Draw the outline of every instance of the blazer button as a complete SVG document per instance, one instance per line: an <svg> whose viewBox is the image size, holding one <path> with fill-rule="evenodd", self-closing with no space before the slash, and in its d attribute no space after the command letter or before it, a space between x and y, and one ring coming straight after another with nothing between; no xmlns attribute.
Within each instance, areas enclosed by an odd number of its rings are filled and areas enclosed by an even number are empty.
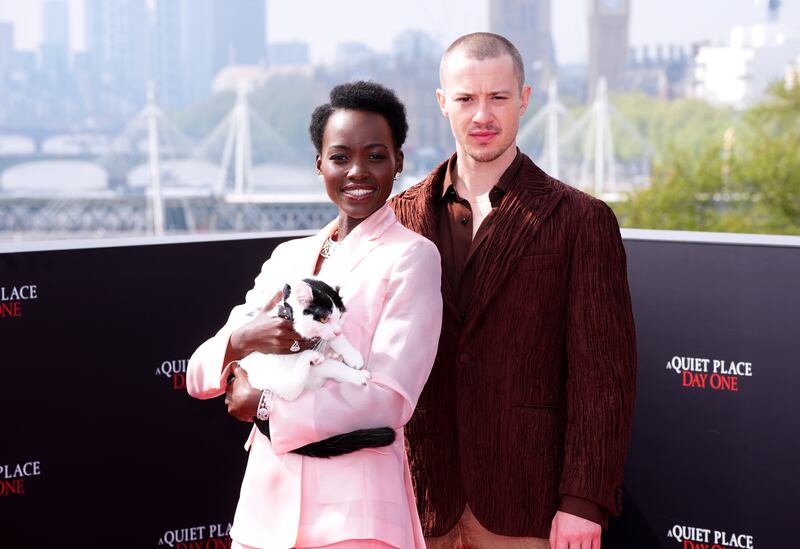
<svg viewBox="0 0 800 549"><path fill-rule="evenodd" d="M459 355L459 361L461 364L465 364L469 363L471 359L471 355L466 352L464 352Z"/></svg>

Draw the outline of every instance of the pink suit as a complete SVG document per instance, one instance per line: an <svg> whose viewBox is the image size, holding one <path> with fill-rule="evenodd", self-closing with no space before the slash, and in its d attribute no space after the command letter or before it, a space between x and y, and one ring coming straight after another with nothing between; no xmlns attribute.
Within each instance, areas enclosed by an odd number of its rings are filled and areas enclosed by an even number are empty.
<svg viewBox="0 0 800 549"><path fill-rule="evenodd" d="M372 377L366 386L328 381L319 391L307 391L292 403L276 398L269 424L272 442L254 428L246 445L250 452L231 535L239 544L266 549L324 546L346 540L377 540L399 548L425 547L414 498L404 446L403 425L409 420L431 369L437 351L442 315L440 257L434 244L399 224L390 208L385 205L356 227L343 241L333 257L325 261L319 277L340 288L347 311L344 334L363 355ZM235 307L224 327L194 352L187 370L187 389L196 398L211 398L223 394L228 371L221 369L230 333L250 319L243 314L255 304L266 303L287 281L312 275L322 243L335 230L335 221L314 236L287 242L277 247L246 296L246 304ZM289 452L308 443L353 430L388 425L398 430L395 444L381 449L368 449L330 459L307 458Z"/></svg>

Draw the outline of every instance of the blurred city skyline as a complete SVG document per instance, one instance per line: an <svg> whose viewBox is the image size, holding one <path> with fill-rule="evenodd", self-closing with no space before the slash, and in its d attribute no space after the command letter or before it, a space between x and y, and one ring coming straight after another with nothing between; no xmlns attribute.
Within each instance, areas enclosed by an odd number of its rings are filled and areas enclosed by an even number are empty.
<svg viewBox="0 0 800 549"><path fill-rule="evenodd" d="M422 0L407 0L388 17L385 12L368 9L358 0L339 0L335 9L316 0L298 0L291 2L267 1L266 32L268 43L303 42L308 44L311 61L315 64L332 63L337 45L346 42L362 42L380 53L389 51L396 36L406 30L415 29L427 32L444 47L461 34L488 29L488 0L441 0L433 3ZM705 0L700 3L690 0L631 0L630 43L633 47L667 45L687 47L695 43L726 44L732 28L739 25L747 26L767 22L767 0ZM586 63L588 50L587 0L560 0L552 6L552 27L556 58L559 65ZM0 20L14 24L14 47L23 50L36 50L41 43L42 23L41 0L0 0ZM71 47L75 51L85 51L84 0L65 0L69 6ZM800 1L784 0L780 7L780 21L784 29L800 29ZM423 20L418 15L422 13L427 14Z"/></svg>
<svg viewBox="0 0 800 549"><path fill-rule="evenodd" d="M649 192L659 193L668 174L686 173L687 167L664 169L664 164L693 162L674 151L707 151L688 187L703 201L712 196L710 219L726 219L712 228L736 226L725 214L770 195L781 177L760 178L763 188L754 194L751 173L763 173L763 105L772 100L788 127L800 127L792 101L774 95L800 88L800 0L706 0L695 6L690 0L521 0L406 0L399 9L382 2L377 9L356 0L339 0L335 6L317 1L235 0L0 0L0 236L35 238L39 235L105 234L305 229L319 227L332 215L312 169L314 152L307 135L308 116L335 84L360 79L376 80L395 90L406 106L410 131L405 146L405 169L396 190L413 183L453 152L453 135L434 98L441 52L454 39L469 32L490 30L507 36L524 55L526 79L533 87L531 105L522 121L516 145L551 175L624 208ZM787 230L786 204L776 199L762 229ZM792 134L771 146L796 158ZM653 221L635 221L656 226L682 210L680 202ZM632 219L655 209L650 205L626 213ZM743 191L731 195L737 177Z"/></svg>

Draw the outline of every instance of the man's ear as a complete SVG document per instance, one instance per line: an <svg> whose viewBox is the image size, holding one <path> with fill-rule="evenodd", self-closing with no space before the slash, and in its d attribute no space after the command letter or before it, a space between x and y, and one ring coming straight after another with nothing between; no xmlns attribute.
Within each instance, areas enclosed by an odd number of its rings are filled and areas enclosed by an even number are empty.
<svg viewBox="0 0 800 549"><path fill-rule="evenodd" d="M519 116L522 117L525 113L527 109L532 89L531 90L531 86L527 84L523 86L521 93L521 98Z"/></svg>
<svg viewBox="0 0 800 549"><path fill-rule="evenodd" d="M445 91L440 88L436 90L436 98L443 116L447 118L449 117L448 112L446 106L446 98Z"/></svg>

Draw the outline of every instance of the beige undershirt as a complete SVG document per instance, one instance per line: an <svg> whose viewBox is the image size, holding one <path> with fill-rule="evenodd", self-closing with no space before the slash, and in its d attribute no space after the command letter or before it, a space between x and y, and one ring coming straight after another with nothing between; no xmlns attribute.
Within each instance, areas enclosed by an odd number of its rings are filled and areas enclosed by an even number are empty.
<svg viewBox="0 0 800 549"><path fill-rule="evenodd" d="M488 191L487 193L476 197L469 201L473 213L472 226L472 237L474 238L483 221L491 211L492 207Z"/></svg>

